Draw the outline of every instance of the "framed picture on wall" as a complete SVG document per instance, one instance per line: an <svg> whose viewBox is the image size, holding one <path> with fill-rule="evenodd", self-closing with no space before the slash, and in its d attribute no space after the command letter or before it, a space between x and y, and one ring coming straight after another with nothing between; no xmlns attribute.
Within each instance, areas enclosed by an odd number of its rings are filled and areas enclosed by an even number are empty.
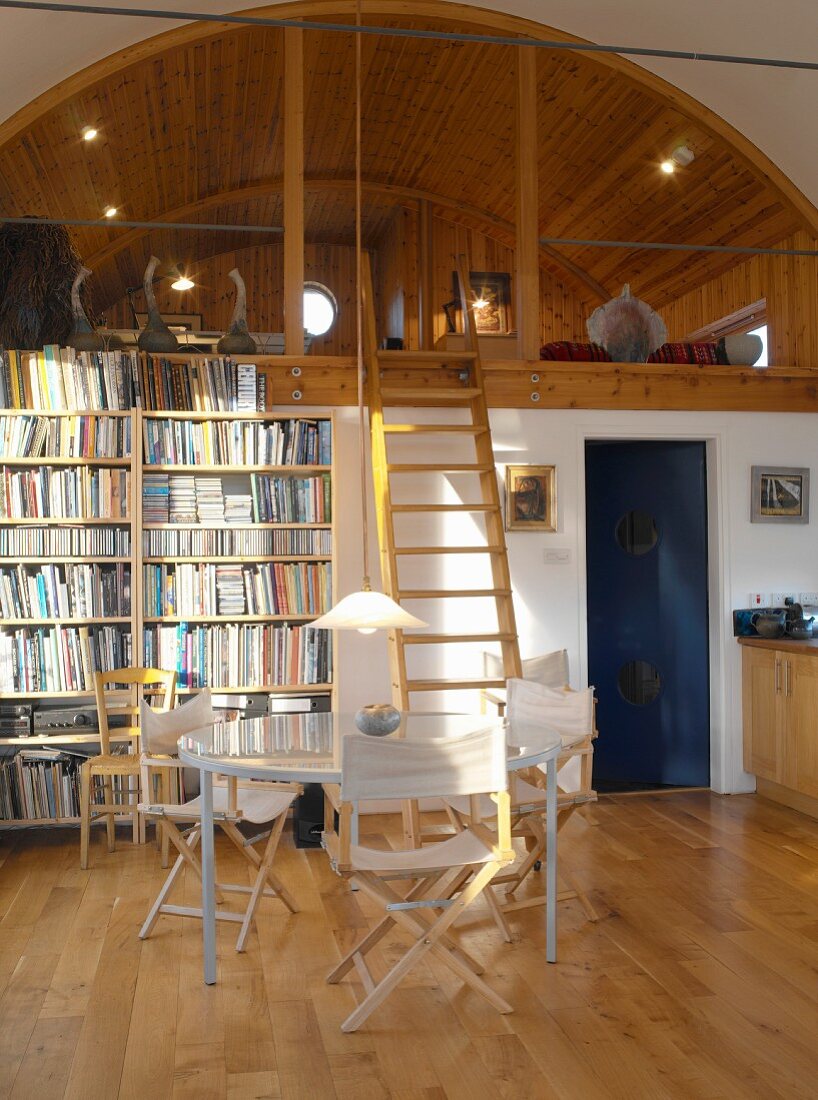
<svg viewBox="0 0 818 1100"><path fill-rule="evenodd" d="M511 277L508 273L494 272L471 271L469 275L470 285L469 301L473 303L476 333L506 333L510 331L511 298ZM457 273L453 271L453 297L459 304L459 285Z"/></svg>
<svg viewBox="0 0 818 1100"><path fill-rule="evenodd" d="M507 531L557 531L556 485L556 466L510 465L506 467L506 497L505 526Z"/></svg>
<svg viewBox="0 0 818 1100"><path fill-rule="evenodd" d="M809 523L809 468L798 468L763 466L752 466L751 471L751 522L799 523L804 524Z"/></svg>

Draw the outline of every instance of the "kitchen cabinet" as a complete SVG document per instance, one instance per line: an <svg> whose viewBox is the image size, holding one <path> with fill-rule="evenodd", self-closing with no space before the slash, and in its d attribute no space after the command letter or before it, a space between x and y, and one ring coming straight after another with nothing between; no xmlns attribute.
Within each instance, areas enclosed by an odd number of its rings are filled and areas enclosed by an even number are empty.
<svg viewBox="0 0 818 1100"><path fill-rule="evenodd" d="M744 758L744 769L756 775L759 793L818 816L818 642L742 638Z"/></svg>

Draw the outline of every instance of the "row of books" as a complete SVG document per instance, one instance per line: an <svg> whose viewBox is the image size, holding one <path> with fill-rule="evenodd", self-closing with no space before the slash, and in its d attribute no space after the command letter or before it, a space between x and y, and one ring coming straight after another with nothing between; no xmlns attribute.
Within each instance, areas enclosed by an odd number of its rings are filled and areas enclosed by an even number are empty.
<svg viewBox="0 0 818 1100"><path fill-rule="evenodd" d="M224 465L238 464L261 465L331 465L331 425L329 421L284 420L270 423L247 421L205 421L173 419L144 419L143 426L146 464L163 465L171 464Z"/></svg>
<svg viewBox="0 0 818 1100"><path fill-rule="evenodd" d="M127 410L139 404L138 383L138 351L80 352L48 344L42 351L33 352L5 350L0 354L0 407L39 410Z"/></svg>
<svg viewBox="0 0 818 1100"><path fill-rule="evenodd" d="M316 523L331 523L331 480L328 473L309 478L283 477L261 474L251 474L251 491L253 507L253 521L258 522Z"/></svg>
<svg viewBox="0 0 818 1100"><path fill-rule="evenodd" d="M61 566L51 564L35 567L20 565L0 569L0 610L4 619L124 617L130 615L131 596L130 567L121 563L108 566L74 563Z"/></svg>
<svg viewBox="0 0 818 1100"><path fill-rule="evenodd" d="M4 457L36 458L41 457L79 458L126 458L131 456L131 418L84 415L68 415L63 417L30 415L0 416L0 454Z"/></svg>
<svg viewBox="0 0 818 1100"><path fill-rule="evenodd" d="M55 749L45 748L33 750L22 749L0 765L0 820L27 820L78 817L80 812L79 787L79 768L86 757Z"/></svg>
<svg viewBox="0 0 818 1100"><path fill-rule="evenodd" d="M261 690L269 686L331 683L333 673L332 640L330 632L304 626L237 624L199 626L182 623L177 625L149 626L144 629L144 662L146 666L176 669L179 687L252 687Z"/></svg>
<svg viewBox="0 0 818 1100"><path fill-rule="evenodd" d="M223 490L222 481L220 477L155 474L144 474L143 479L143 523L148 524L165 523L216 525L221 525L228 521L233 523L252 522L252 502L249 494L236 495L226 498Z"/></svg>
<svg viewBox="0 0 818 1100"><path fill-rule="evenodd" d="M132 665L132 639L127 627L103 627L28 627L0 631L0 692L40 692L93 691L93 673Z"/></svg>
<svg viewBox="0 0 818 1100"><path fill-rule="evenodd" d="M57 468L42 466L32 470L17 470L7 467L0 468L0 516L8 518L127 518L129 513L130 471L119 469L81 467Z"/></svg>
<svg viewBox="0 0 818 1100"><path fill-rule="evenodd" d="M266 379L254 364L238 364L225 357L197 357L188 362L175 362L159 356L149 356L141 367L142 395L145 408L151 410L223 412L265 411L267 396Z"/></svg>
<svg viewBox="0 0 818 1100"><path fill-rule="evenodd" d="M74 557L129 557L131 550L130 529L121 527L96 526L92 528L64 525L66 526L44 528L35 526L0 527L0 557L41 557L51 559Z"/></svg>
<svg viewBox="0 0 818 1100"><path fill-rule="evenodd" d="M206 564L144 565L144 611L146 616L190 616L242 614L261 615L320 615L332 605L332 573L330 563L308 563L300 562L247 565Z"/></svg>
<svg viewBox="0 0 818 1100"><path fill-rule="evenodd" d="M142 548L144 557L240 557L253 558L273 556L330 556L332 552L332 531L324 529L284 529L278 530L228 527L208 529L144 530ZM0 529L0 548L3 533Z"/></svg>

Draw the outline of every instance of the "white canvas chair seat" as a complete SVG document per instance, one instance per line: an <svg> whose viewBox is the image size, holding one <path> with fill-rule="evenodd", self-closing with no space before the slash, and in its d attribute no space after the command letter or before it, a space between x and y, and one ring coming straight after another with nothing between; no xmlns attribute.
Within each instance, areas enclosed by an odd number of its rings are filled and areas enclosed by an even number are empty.
<svg viewBox="0 0 818 1100"><path fill-rule="evenodd" d="M465 831L434 846L400 851L383 851L354 845L350 846L350 864L353 871L369 871L379 874L416 872L426 874L469 865L481 865L495 858L493 845L487 845L482 838L471 832ZM485 817L489 819L496 814L496 804L487 796L483 796L487 807Z"/></svg>
<svg viewBox="0 0 818 1100"><path fill-rule="evenodd" d="M223 893L249 894L248 904L243 912L217 909L216 919L241 923L236 945L237 952L243 951L261 897L278 897L292 914L298 907L284 886L273 872L272 865L289 807L302 789L298 784L282 784L272 787L248 783L240 784L232 778L225 784L213 784L213 803L215 822L253 867L255 874L253 885L217 883L217 902L221 904ZM146 802L139 807L145 817L155 820L164 837L177 851L177 857L138 935L143 939L149 936L160 916L170 915L202 918L202 908L171 904L166 900L186 866L201 880L201 863L196 850L201 836L201 797L197 796L182 803ZM161 716L146 712L142 714L143 743L148 747L167 755L181 735L212 724L215 719L210 703L209 692L205 691L189 704ZM179 761L166 755L160 756L143 755L144 778L143 788L149 792L149 772L183 768ZM242 821L269 827L253 837L245 837L237 826ZM184 823L192 825L185 835L177 826ZM266 840L263 850L260 854L254 846Z"/></svg>
<svg viewBox="0 0 818 1100"><path fill-rule="evenodd" d="M213 814L223 814L235 820L241 819L256 824L271 822L289 809L295 796L291 791L277 791L266 789L255 790L239 787L235 806L230 806L229 788L214 785L213 794ZM181 804L164 804L140 807L141 812L146 813L149 809L153 816L163 816L181 820L198 820L201 816L201 797L197 796Z"/></svg>
<svg viewBox="0 0 818 1100"><path fill-rule="evenodd" d="M414 966L430 951L501 1012L510 1012L512 1008L479 977L482 968L450 938L449 929L460 914L483 892L491 905L495 898L486 888L496 873L512 861L504 730L493 727L463 738L419 741L376 739L357 734L346 735L342 742L342 775L338 834L324 833L324 843L336 871L384 908L384 916L328 975L327 982L336 983L354 968L361 980L366 996L341 1026L345 1033L356 1030ZM478 824L433 847L396 851L373 850L357 842L357 806L366 800L490 794L494 815L494 831ZM411 934L415 942L377 983L367 965L366 955L396 924ZM388 879L409 879L409 892L399 892L400 883Z"/></svg>

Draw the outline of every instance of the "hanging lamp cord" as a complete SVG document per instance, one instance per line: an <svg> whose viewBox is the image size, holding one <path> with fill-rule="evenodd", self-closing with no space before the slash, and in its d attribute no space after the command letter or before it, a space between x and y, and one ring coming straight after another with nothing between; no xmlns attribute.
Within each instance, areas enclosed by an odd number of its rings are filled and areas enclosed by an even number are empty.
<svg viewBox="0 0 818 1100"><path fill-rule="evenodd" d="M362 133L361 126L362 106L362 70L361 57L362 35L356 32L355 39L355 223L357 378L360 478L363 543L363 573L362 590L371 591L370 575L365 436L366 430L364 403L363 301L362 211ZM356 0L356 27L361 25L361 0Z"/></svg>

